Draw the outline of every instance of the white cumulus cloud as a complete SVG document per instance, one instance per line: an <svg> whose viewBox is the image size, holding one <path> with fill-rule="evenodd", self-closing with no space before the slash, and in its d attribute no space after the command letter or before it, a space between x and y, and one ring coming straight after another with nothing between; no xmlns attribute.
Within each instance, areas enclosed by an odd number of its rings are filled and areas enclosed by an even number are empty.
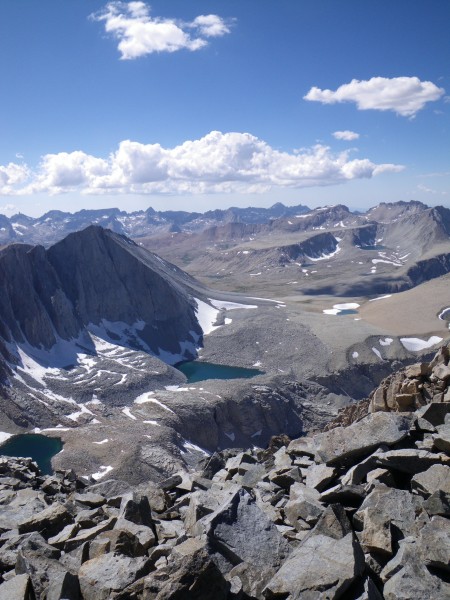
<svg viewBox="0 0 450 600"><path fill-rule="evenodd" d="M141 1L124 2L120 1L112 1L107 3L103 10L91 15L92 20L104 22L105 31L113 35L118 41L118 49L121 54L121 59L128 60L133 59L157 52L173 52L183 49L187 49L193 51L198 50L208 44L207 38L222 36L230 32L228 21L214 14L197 16L192 22L182 22L176 19L155 17L151 15L150 6Z"/></svg>
<svg viewBox="0 0 450 600"><path fill-rule="evenodd" d="M353 80L349 83L341 85L337 90L322 89L313 86L304 97L305 100L320 102L324 104L331 104L345 102L355 102L359 110L366 110L371 109L383 111L392 111L402 116L414 117L416 113L424 108L427 102L436 101L444 95L445 90L428 81L422 81L417 77L398 77L394 78L374 77L369 80Z"/></svg>
<svg viewBox="0 0 450 600"><path fill-rule="evenodd" d="M357 133L349 130L345 130L341 131L336 131L332 134L335 139L347 141L352 141L357 139L361 136Z"/></svg>
<svg viewBox="0 0 450 600"><path fill-rule="evenodd" d="M19 164L10 162L6 165L0 165L0 195L14 195L19 187L26 182L30 175L30 172L27 166L23 164Z"/></svg>
<svg viewBox="0 0 450 600"><path fill-rule="evenodd" d="M368 159L351 159L348 151L333 153L329 147L318 144L302 151L285 152L272 148L268 143L248 133L213 131L199 139L186 141L172 148L166 148L159 144L148 144L127 140L121 142L117 150L106 157L96 157L80 151L44 155L38 167L32 170L20 165L0 167L0 194L3 190L1 175L6 170L12 175L4 184L11 193L18 194L79 192L85 194L165 194L246 193L262 192L275 188L296 188L331 185L345 182L353 179L370 178L386 171L396 172L403 169L402 165L386 164L376 164Z"/></svg>

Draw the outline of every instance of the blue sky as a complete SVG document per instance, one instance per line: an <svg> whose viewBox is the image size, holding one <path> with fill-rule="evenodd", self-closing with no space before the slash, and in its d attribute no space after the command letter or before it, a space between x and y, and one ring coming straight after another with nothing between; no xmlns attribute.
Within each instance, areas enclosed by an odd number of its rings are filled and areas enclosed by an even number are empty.
<svg viewBox="0 0 450 600"><path fill-rule="evenodd" d="M2 0L0 7L0 63L2 87L0 98L0 212L10 215L18 211L37 216L50 209L73 210L116 206L129 211L143 208L200 210L235 205L270 205L278 201L316 206L340 202L361 210L379 202L416 199L431 205L450 205L450 3L445 0L171 0L123 2L85 0Z"/></svg>

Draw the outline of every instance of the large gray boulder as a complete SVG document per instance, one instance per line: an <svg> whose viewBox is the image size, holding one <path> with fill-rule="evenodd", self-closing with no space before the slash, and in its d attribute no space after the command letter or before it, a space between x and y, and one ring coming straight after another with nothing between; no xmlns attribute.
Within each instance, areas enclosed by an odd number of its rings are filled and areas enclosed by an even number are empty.
<svg viewBox="0 0 450 600"><path fill-rule="evenodd" d="M22 575L17 575L11 579L0 584L0 599L5 600L35 600L35 595L33 591L30 578L28 574L20 574Z"/></svg>
<svg viewBox="0 0 450 600"><path fill-rule="evenodd" d="M383 594L385 600L447 600L450 596L450 585L437 577L431 575L425 566L419 562L409 562L387 581L384 587Z"/></svg>
<svg viewBox="0 0 450 600"><path fill-rule="evenodd" d="M68 510L61 504L56 502L40 512L36 513L18 523L18 530L20 534L26 533L34 531L38 531L45 537L50 537L61 531L66 525L72 521L72 517Z"/></svg>
<svg viewBox="0 0 450 600"><path fill-rule="evenodd" d="M361 544L366 551L392 555L394 549L393 545L400 535L404 537L416 534L418 529L416 521L416 516L420 509L421 499L404 490L392 489L381 484L369 494L353 517L354 523L358 529L362 529Z"/></svg>
<svg viewBox="0 0 450 600"><path fill-rule="evenodd" d="M412 477L411 484L411 489L416 491L425 497L427 497L440 490L450 495L450 466L438 464L434 464L425 471L418 473Z"/></svg>
<svg viewBox="0 0 450 600"><path fill-rule="evenodd" d="M266 515L257 505L253 497L246 490L242 490L233 496L228 505L216 512L210 522L208 537L212 549L221 554L233 565L245 564L245 580L244 591L250 595L258 595L264 586L280 566L289 553L289 545Z"/></svg>
<svg viewBox="0 0 450 600"><path fill-rule="evenodd" d="M292 553L265 588L263 593L265 598L269 600L280 598L292 600L303 599L330 600L342 597L351 584L364 570L364 555L358 543L351 533L339 540L321 535L312 536L307 539L296 549Z"/></svg>
<svg viewBox="0 0 450 600"><path fill-rule="evenodd" d="M368 415L363 419L347 427L338 427L317 435L313 438L316 451L321 460L328 465L347 462L351 463L375 450L379 446L383 444L390 446L399 442L407 436L413 423L411 415L377 412Z"/></svg>
<svg viewBox="0 0 450 600"><path fill-rule="evenodd" d="M135 581L149 573L151 568L151 561L146 557L132 558L122 554L108 553L101 556L85 562L81 567L78 574L82 596L84 600L108 600L113 593L121 591Z"/></svg>
<svg viewBox="0 0 450 600"><path fill-rule="evenodd" d="M439 516L434 516L429 523L424 525L419 534L417 543L418 551L423 562L427 566L450 571L450 520Z"/></svg>

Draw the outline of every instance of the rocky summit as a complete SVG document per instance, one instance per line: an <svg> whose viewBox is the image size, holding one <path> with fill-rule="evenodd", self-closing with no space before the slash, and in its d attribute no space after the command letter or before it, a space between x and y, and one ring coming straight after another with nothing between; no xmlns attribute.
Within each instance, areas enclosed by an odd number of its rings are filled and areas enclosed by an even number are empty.
<svg viewBox="0 0 450 600"><path fill-rule="evenodd" d="M55 599L196 600L304 599L309 600L446 600L450 595L450 404L447 391L450 378L448 347L442 348L430 363L417 363L383 381L359 411L345 409L325 431L291 440L285 435L273 437L267 448L227 449L205 458L193 469L185 469L158 483L147 481L135 486L117 478L98 482L66 470L44 477L30 459L0 458L0 598L7 600Z"/></svg>

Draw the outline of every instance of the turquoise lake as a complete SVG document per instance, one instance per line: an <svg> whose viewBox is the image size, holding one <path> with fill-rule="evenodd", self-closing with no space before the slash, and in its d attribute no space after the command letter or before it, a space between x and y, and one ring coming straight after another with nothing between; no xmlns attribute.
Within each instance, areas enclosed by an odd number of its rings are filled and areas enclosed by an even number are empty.
<svg viewBox="0 0 450 600"><path fill-rule="evenodd" d="M52 474L51 458L61 451L63 447L61 439L52 437L52 438L37 434L22 434L12 437L0 446L0 455L20 457L31 457L38 465L43 474Z"/></svg>
<svg viewBox="0 0 450 600"><path fill-rule="evenodd" d="M188 362L180 363L175 367L187 377L189 383L194 383L210 379L219 379L223 380L234 379L248 379L263 374L263 371L253 368L234 367L223 365L198 361L190 361Z"/></svg>

